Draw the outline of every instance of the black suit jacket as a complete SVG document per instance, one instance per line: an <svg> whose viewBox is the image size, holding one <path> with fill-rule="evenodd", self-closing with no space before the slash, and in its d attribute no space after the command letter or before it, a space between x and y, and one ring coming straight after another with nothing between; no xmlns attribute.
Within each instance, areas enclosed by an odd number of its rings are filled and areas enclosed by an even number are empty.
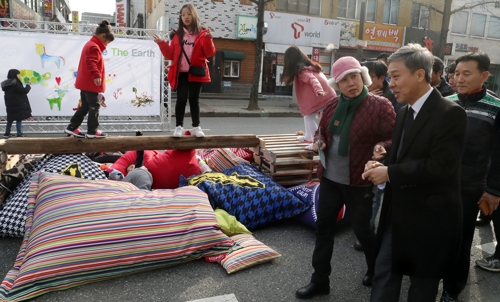
<svg viewBox="0 0 500 302"><path fill-rule="evenodd" d="M459 175L462 151L464 147L467 119L465 111L458 105L442 97L434 88L430 95L418 113L411 129L407 132L398 157L398 150L402 140L403 126L409 106L405 106L398 111L393 134L393 146L385 162L388 167L389 182L386 187L379 228L379 243L387 225L391 223L393 232L392 268L395 272L407 275L423 277L441 278L450 272L460 242L462 211L460 195L460 179Z"/></svg>

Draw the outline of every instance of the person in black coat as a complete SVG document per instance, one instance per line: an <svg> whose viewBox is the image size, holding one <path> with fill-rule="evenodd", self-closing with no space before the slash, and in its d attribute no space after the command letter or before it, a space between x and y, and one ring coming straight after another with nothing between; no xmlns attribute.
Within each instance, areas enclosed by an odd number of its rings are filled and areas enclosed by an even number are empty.
<svg viewBox="0 0 500 302"><path fill-rule="evenodd" d="M31 117L31 107L27 95L31 89L29 81L25 88L20 79L20 71L16 69L12 69L8 71L7 80L3 81L0 85L5 94L4 98L7 114L7 123L5 133L3 136L7 138L13 136L10 133L13 121L16 121L17 137L22 137L26 136L22 132L22 121Z"/></svg>

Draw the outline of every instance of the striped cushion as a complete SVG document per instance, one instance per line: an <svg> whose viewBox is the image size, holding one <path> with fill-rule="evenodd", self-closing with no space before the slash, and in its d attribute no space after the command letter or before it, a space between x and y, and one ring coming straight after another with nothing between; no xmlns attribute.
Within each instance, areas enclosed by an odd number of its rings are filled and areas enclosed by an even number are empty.
<svg viewBox="0 0 500 302"><path fill-rule="evenodd" d="M160 190L154 191L138 190L133 184L106 180L93 181L47 173L36 173L33 178L29 194L25 237L13 267L8 273L0 287L0 300L19 300L28 299L55 290L62 290L82 284L101 280L121 275L177 264L207 256L226 253L233 244L232 240L220 231L213 211L205 193L194 187L186 187L174 190Z"/></svg>
<svg viewBox="0 0 500 302"><path fill-rule="evenodd" d="M231 252L227 254L225 258L220 263L226 270L228 274L236 272L249 267L275 259L281 256L280 254L261 242L257 240L250 234L239 234L230 237L235 241L236 245Z"/></svg>
<svg viewBox="0 0 500 302"><path fill-rule="evenodd" d="M205 159L206 162L214 171L221 172L224 170L229 169L233 167L242 163L248 163L247 161L241 158L236 155L228 148L222 148L218 149L205 149L200 156Z"/></svg>

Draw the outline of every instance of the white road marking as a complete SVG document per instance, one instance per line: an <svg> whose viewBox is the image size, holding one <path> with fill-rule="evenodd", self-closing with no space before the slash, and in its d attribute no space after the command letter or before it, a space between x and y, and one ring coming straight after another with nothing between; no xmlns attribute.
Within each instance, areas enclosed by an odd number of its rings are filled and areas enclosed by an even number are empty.
<svg viewBox="0 0 500 302"><path fill-rule="evenodd" d="M234 294L227 294L229 295L225 295L207 298L197 300L187 301L188 302L238 302Z"/></svg>
<svg viewBox="0 0 500 302"><path fill-rule="evenodd" d="M480 249L486 253L491 254L491 255L495 253L495 247L497 243L497 242L493 241L495 242L486 243L481 245L474 246L479 249Z"/></svg>

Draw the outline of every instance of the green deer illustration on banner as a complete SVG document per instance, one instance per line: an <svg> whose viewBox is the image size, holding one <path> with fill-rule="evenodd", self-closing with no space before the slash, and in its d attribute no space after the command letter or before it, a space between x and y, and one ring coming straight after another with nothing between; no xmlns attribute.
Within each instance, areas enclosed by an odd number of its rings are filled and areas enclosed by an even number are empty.
<svg viewBox="0 0 500 302"><path fill-rule="evenodd" d="M62 89L55 85L54 87L56 88L55 92L57 93L58 97L52 98L46 98L49 103L50 109L53 110L55 104L56 105L57 105L59 111L61 111L61 107L63 98L68 91L67 89L68 85L67 85Z"/></svg>

